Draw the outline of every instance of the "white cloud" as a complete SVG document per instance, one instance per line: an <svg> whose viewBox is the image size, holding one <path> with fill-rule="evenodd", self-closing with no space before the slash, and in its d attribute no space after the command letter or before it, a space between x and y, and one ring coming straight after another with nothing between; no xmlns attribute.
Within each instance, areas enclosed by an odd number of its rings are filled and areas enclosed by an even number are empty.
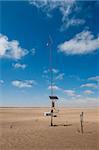
<svg viewBox="0 0 99 150"><path fill-rule="evenodd" d="M55 77L55 80L63 80L64 76L64 73L62 73L58 75Z"/></svg>
<svg viewBox="0 0 99 150"><path fill-rule="evenodd" d="M36 52L36 49L34 48L31 49L31 54L34 56Z"/></svg>
<svg viewBox="0 0 99 150"><path fill-rule="evenodd" d="M68 41L66 41L58 46L58 48L60 52L63 52L68 55L73 55L86 54L91 53L97 50L99 50L99 36L95 38L93 34L89 31L82 31L82 32L77 34L74 38Z"/></svg>
<svg viewBox="0 0 99 150"><path fill-rule="evenodd" d="M59 71L60 70L54 68L52 69L53 73L57 74Z"/></svg>
<svg viewBox="0 0 99 150"><path fill-rule="evenodd" d="M64 90L64 93L68 95L66 96L71 96L72 97L76 95L74 90Z"/></svg>
<svg viewBox="0 0 99 150"><path fill-rule="evenodd" d="M75 0L29 0L29 3L32 5L37 7L38 8L42 9L43 12L46 12L46 14L50 14L51 12L52 11L57 8L59 9L62 14L64 18L62 19L64 20L66 16L67 16L71 13L72 9L71 9L75 2Z"/></svg>
<svg viewBox="0 0 99 150"><path fill-rule="evenodd" d="M25 64L15 63L17 64L13 64L13 67L17 69L18 68L24 69L28 66Z"/></svg>
<svg viewBox="0 0 99 150"><path fill-rule="evenodd" d="M97 84L93 83L87 83L86 84L82 84L80 87L84 88L83 87L93 88L97 88L99 86Z"/></svg>
<svg viewBox="0 0 99 150"><path fill-rule="evenodd" d="M84 80L79 77L80 76L73 75L69 75L68 77L74 80L82 81Z"/></svg>
<svg viewBox="0 0 99 150"><path fill-rule="evenodd" d="M58 9L60 12L62 16L61 21L63 25L62 24L61 30L65 30L64 29L69 27L70 26L78 25L83 24L86 22L82 19L75 19L75 15L78 8L77 3L77 1L75 0L29 0L29 3L34 6L46 13L46 16L50 18L52 17L52 14L53 10ZM72 15L71 20L70 17L71 13Z"/></svg>
<svg viewBox="0 0 99 150"><path fill-rule="evenodd" d="M81 95L76 93L76 91L74 90L62 90L66 95L67 96L71 97L73 99L82 97L81 96Z"/></svg>
<svg viewBox="0 0 99 150"><path fill-rule="evenodd" d="M88 107L95 107L99 106L99 99L94 97L93 98L91 97L79 97L81 98L69 99L69 100L65 98L62 99L61 107L62 106L66 107L64 106L69 107L77 107L75 108L79 107L83 107L81 108Z"/></svg>
<svg viewBox="0 0 99 150"><path fill-rule="evenodd" d="M52 69L53 75L53 81L56 81L63 80L64 76L64 73L59 73L59 70L54 68ZM43 73L42 77L46 79L47 83L50 83L50 69L46 70L44 70Z"/></svg>
<svg viewBox="0 0 99 150"><path fill-rule="evenodd" d="M12 85L18 88L32 88L33 85L36 85L36 82L33 80L23 80L25 81L18 80L14 80L16 81L12 81Z"/></svg>
<svg viewBox="0 0 99 150"><path fill-rule="evenodd" d="M84 94L88 94L89 95L95 93L91 90L86 90L85 89Z"/></svg>
<svg viewBox="0 0 99 150"><path fill-rule="evenodd" d="M55 74L56 74L60 71L58 69L52 68L52 72ZM44 74L48 74L50 71L50 69L46 70L43 71Z"/></svg>
<svg viewBox="0 0 99 150"><path fill-rule="evenodd" d="M67 19L66 22L64 22L60 29L60 31L64 31L65 29L70 27L71 26L77 26L82 25L86 22L85 21L84 19L77 19L71 18L73 19Z"/></svg>
<svg viewBox="0 0 99 150"><path fill-rule="evenodd" d="M48 73L48 70L44 70L43 73L46 74Z"/></svg>
<svg viewBox="0 0 99 150"><path fill-rule="evenodd" d="M0 34L0 57L2 58L6 58L17 59L15 60L20 59L23 57L28 54L28 50L21 48L18 41L14 40L13 41L9 41L8 37L4 35Z"/></svg>
<svg viewBox="0 0 99 150"><path fill-rule="evenodd" d="M99 82L99 76L94 76L96 77L91 77L87 79L89 80Z"/></svg>
<svg viewBox="0 0 99 150"><path fill-rule="evenodd" d="M4 81L2 80L0 80L0 85L4 84Z"/></svg>
<svg viewBox="0 0 99 150"><path fill-rule="evenodd" d="M60 88L58 86L54 85L52 87L53 90L60 90ZM49 86L48 89L51 90L51 86Z"/></svg>

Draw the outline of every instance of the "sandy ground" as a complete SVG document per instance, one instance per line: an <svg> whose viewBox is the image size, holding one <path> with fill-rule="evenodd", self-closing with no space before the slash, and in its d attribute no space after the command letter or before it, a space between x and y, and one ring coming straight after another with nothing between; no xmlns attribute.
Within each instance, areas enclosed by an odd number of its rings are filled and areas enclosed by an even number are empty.
<svg viewBox="0 0 99 150"><path fill-rule="evenodd" d="M0 108L0 150L99 150L99 108L93 109L79 109L60 108L60 111L58 117L54 118L54 125L56 126L51 127L50 124L50 117L44 117L43 114L44 111L48 111L48 108ZM84 113L84 133L83 135L80 131L80 124L79 113L83 111Z"/></svg>

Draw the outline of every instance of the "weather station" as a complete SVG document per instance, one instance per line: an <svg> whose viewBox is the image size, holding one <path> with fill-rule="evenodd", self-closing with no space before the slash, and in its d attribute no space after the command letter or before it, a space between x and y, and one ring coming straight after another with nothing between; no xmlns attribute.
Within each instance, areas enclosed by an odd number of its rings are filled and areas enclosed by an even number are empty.
<svg viewBox="0 0 99 150"><path fill-rule="evenodd" d="M53 117L57 117L57 115L59 111L60 110L56 109L56 105L58 98L59 100L58 96L54 95L54 92L53 85L54 87L53 82L53 74L52 61L53 60L52 57L52 42L53 44L51 36L49 36L49 42L47 44L48 48L49 46L50 52L50 89L51 93L49 97L51 101L51 107L49 112L44 112L44 116L50 116L51 117L51 121L50 125L53 126L54 125L53 122Z"/></svg>

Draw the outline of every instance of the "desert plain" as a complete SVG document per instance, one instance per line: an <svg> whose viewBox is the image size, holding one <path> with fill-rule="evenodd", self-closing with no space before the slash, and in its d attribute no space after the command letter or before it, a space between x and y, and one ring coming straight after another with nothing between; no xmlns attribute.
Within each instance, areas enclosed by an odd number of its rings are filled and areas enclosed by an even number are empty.
<svg viewBox="0 0 99 150"><path fill-rule="evenodd" d="M50 116L48 117L43 116L44 112L49 111L49 108L42 108L39 107L35 108L0 108L0 150L99 150L99 108L60 108L59 111L58 117L55 117L53 121L54 125L52 128L50 125ZM82 135L80 128L80 114L83 110L84 114L84 132Z"/></svg>

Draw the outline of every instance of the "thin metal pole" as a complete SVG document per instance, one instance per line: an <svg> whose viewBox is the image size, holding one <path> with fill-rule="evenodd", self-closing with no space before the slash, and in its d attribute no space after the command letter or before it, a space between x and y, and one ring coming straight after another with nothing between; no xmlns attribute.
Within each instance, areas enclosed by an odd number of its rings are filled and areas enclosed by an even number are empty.
<svg viewBox="0 0 99 150"><path fill-rule="evenodd" d="M53 96L53 71L52 64L53 66L52 55L52 39L50 35L49 38L50 41L49 42L50 54L50 77L51 89L51 96Z"/></svg>
<svg viewBox="0 0 99 150"><path fill-rule="evenodd" d="M50 35L49 37L49 41L50 55L50 76L51 90L51 96L53 96L53 72L52 63L53 65L52 58L52 39ZM51 106L51 126L53 126L53 101L52 99Z"/></svg>

